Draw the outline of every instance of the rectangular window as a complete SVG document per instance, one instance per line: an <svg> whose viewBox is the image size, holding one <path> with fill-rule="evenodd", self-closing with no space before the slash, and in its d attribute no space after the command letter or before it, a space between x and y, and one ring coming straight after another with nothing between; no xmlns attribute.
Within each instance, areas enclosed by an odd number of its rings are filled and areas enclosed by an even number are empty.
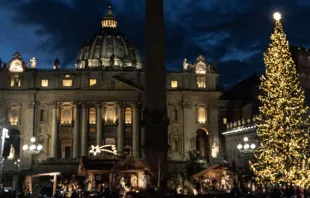
<svg viewBox="0 0 310 198"><path fill-rule="evenodd" d="M41 82L41 87L48 87L48 80L44 79L42 79Z"/></svg>
<svg viewBox="0 0 310 198"><path fill-rule="evenodd" d="M71 151L71 147L65 147L65 157L64 155L65 159L66 159L70 158L71 154L70 155Z"/></svg>
<svg viewBox="0 0 310 198"><path fill-rule="evenodd" d="M113 138L106 138L105 141L105 145L115 145L115 139Z"/></svg>
<svg viewBox="0 0 310 198"><path fill-rule="evenodd" d="M203 124L207 123L206 122L206 112L205 108L200 107L199 109L198 107L198 123Z"/></svg>
<svg viewBox="0 0 310 198"><path fill-rule="evenodd" d="M125 111L125 123L127 124L131 124L132 120L132 112L130 108L126 108Z"/></svg>
<svg viewBox="0 0 310 198"><path fill-rule="evenodd" d="M65 79L62 81L62 85L65 87L71 87L72 85L73 84L71 79Z"/></svg>
<svg viewBox="0 0 310 198"><path fill-rule="evenodd" d="M95 79L90 79L89 82L89 86L93 86L93 85L97 84L97 80Z"/></svg>
<svg viewBox="0 0 310 198"><path fill-rule="evenodd" d="M206 77L197 77L197 84L198 88L205 88L206 86Z"/></svg>
<svg viewBox="0 0 310 198"><path fill-rule="evenodd" d="M11 82L10 83L11 87L20 87L21 85L21 78L20 80L19 76L12 76L11 78Z"/></svg>
<svg viewBox="0 0 310 198"><path fill-rule="evenodd" d="M89 124L96 124L96 112L95 108L90 108L89 113Z"/></svg>
<svg viewBox="0 0 310 198"><path fill-rule="evenodd" d="M177 88L178 86L178 81L171 81L171 88Z"/></svg>

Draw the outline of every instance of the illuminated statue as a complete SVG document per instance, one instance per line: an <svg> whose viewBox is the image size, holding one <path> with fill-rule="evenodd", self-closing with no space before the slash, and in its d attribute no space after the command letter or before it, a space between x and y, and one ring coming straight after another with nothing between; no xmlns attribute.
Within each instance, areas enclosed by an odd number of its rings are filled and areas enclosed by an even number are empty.
<svg viewBox="0 0 310 198"><path fill-rule="evenodd" d="M30 59L31 64L31 68L36 68L36 58L34 57Z"/></svg>
<svg viewBox="0 0 310 198"><path fill-rule="evenodd" d="M188 64L187 59L184 59L183 64L183 68L185 71L189 69L189 62Z"/></svg>
<svg viewBox="0 0 310 198"><path fill-rule="evenodd" d="M15 149L13 145L11 143L10 148L10 152L8 158L9 159L11 160L14 159L15 153Z"/></svg>
<svg viewBox="0 0 310 198"><path fill-rule="evenodd" d="M133 188L137 188L137 183L138 179L137 176L133 175L131 175L130 181L132 189Z"/></svg>
<svg viewBox="0 0 310 198"><path fill-rule="evenodd" d="M213 158L216 158L219 152L219 146L214 143L212 146L212 153L211 154Z"/></svg>
<svg viewBox="0 0 310 198"><path fill-rule="evenodd" d="M148 179L146 174L144 172L142 175L141 173L140 180L142 182L138 182L140 183L140 189L143 190L147 189Z"/></svg>

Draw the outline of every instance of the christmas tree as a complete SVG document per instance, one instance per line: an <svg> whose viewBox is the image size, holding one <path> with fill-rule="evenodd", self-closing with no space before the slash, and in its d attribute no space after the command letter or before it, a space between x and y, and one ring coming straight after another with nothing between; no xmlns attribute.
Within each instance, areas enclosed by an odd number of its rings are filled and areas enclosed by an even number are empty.
<svg viewBox="0 0 310 198"><path fill-rule="evenodd" d="M264 60L266 68L265 74L261 78L260 93L259 98L261 105L259 109L261 116L257 118L257 133L260 145L254 152L255 161L249 162L258 182L263 183L267 181L274 183L290 183L304 186L310 171L306 169L307 165L307 157L309 140L307 108L305 104L305 97L299 81L299 76L289 50L289 45L280 20L282 16L278 13L274 13L274 17L276 22L273 34L271 36L271 42L267 51L264 55Z"/></svg>

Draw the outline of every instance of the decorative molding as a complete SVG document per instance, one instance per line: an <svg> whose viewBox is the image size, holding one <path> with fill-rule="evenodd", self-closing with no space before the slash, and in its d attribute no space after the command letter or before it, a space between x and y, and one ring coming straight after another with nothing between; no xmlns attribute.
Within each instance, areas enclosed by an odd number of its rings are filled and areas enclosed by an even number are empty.
<svg viewBox="0 0 310 198"><path fill-rule="evenodd" d="M59 102L54 101L52 103L51 101L48 105L51 107L56 108L56 107L58 103Z"/></svg>
<svg viewBox="0 0 310 198"><path fill-rule="evenodd" d="M120 109L124 109L126 105L126 103L122 102L118 102L117 104L117 108Z"/></svg>
<svg viewBox="0 0 310 198"><path fill-rule="evenodd" d="M137 101L135 101L131 103L133 108L135 108L140 109L141 107L141 102Z"/></svg>
<svg viewBox="0 0 310 198"><path fill-rule="evenodd" d="M106 86L107 90L114 90L115 89L115 85L116 85L113 79L112 79L108 82L107 82Z"/></svg>
<svg viewBox="0 0 310 198"><path fill-rule="evenodd" d="M186 109L191 109L193 106L193 102L185 101L186 102L181 102L182 107Z"/></svg>
<svg viewBox="0 0 310 198"><path fill-rule="evenodd" d="M36 102L25 102L23 103L22 104L22 108L25 109L35 109L33 108L37 107L38 103Z"/></svg>

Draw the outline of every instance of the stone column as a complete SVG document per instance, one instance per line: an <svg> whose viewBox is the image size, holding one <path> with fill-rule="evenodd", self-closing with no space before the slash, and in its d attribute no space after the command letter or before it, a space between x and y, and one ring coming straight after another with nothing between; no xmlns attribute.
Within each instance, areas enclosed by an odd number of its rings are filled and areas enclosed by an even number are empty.
<svg viewBox="0 0 310 198"><path fill-rule="evenodd" d="M57 158L58 138L58 131L57 114L57 104L52 104L52 112L51 129L51 143L52 141L51 148L51 158Z"/></svg>
<svg viewBox="0 0 310 198"><path fill-rule="evenodd" d="M123 104L119 104L118 107L118 118L117 135L118 135L117 142L117 149L120 156L122 156L124 152L124 109Z"/></svg>
<svg viewBox="0 0 310 198"><path fill-rule="evenodd" d="M191 101L185 101L183 102L182 103L182 113L183 117L182 117L184 129L183 134L184 140L184 151L185 159L189 157L188 154L189 149L196 147L196 132L194 128L193 130L193 126L196 126L196 121L197 119L196 114L196 110ZM200 148L196 148L197 150Z"/></svg>
<svg viewBox="0 0 310 198"><path fill-rule="evenodd" d="M21 145L27 144L28 146L31 142L30 143L30 138L34 136L34 117L35 117L34 113L35 103L33 102L26 102L22 104L20 116L19 121L20 121L21 133L23 134L21 137ZM31 155L23 151L21 146L20 150L21 152L22 168L23 168L27 169L31 167L32 162L31 157Z"/></svg>
<svg viewBox="0 0 310 198"><path fill-rule="evenodd" d="M97 132L96 141L99 146L103 144L103 130L102 132L103 127L102 110L102 103L98 103L97 106L97 110L96 114L97 118L96 120L97 130L96 128Z"/></svg>
<svg viewBox="0 0 310 198"><path fill-rule="evenodd" d="M140 109L138 104L134 104L133 107L133 131L132 148L133 156L135 157L139 157L140 151L139 152L140 144Z"/></svg>
<svg viewBox="0 0 310 198"><path fill-rule="evenodd" d="M74 107L73 117L74 121L73 134L73 158L78 158L80 155L80 143L79 138L80 132L79 134L80 124L79 109L79 105L77 104L75 104Z"/></svg>
<svg viewBox="0 0 310 198"><path fill-rule="evenodd" d="M82 109L81 132L81 156L88 156L88 108L87 104L83 103L82 105Z"/></svg>

